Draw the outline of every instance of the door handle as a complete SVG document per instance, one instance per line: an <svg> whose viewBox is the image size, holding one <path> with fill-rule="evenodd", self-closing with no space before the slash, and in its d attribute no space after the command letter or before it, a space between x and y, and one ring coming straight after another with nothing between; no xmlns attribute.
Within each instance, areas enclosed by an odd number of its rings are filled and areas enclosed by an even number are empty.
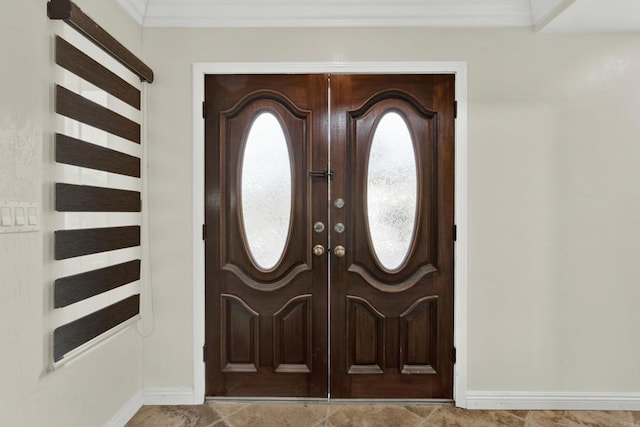
<svg viewBox="0 0 640 427"><path fill-rule="evenodd" d="M339 245L334 248L334 255L340 258L345 256L346 252L345 246Z"/></svg>
<svg viewBox="0 0 640 427"><path fill-rule="evenodd" d="M324 246L318 244L313 247L313 252L315 256L321 256L325 253L325 249Z"/></svg>

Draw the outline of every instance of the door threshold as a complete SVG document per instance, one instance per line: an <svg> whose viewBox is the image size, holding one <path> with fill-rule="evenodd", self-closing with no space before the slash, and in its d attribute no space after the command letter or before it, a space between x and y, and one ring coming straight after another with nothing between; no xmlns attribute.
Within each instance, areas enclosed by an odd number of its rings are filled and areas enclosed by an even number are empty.
<svg viewBox="0 0 640 427"><path fill-rule="evenodd" d="M218 396L210 396L205 398L205 402L243 403L294 403L317 404L323 404L330 403L330 400L326 398L307 398L285 397L240 397Z"/></svg>
<svg viewBox="0 0 640 427"><path fill-rule="evenodd" d="M271 403L312 404L360 405L413 405L436 406L454 406L454 401L450 399L347 399L325 398L307 398L285 397L239 397L217 396L205 397L205 402L238 403Z"/></svg>
<svg viewBox="0 0 640 427"><path fill-rule="evenodd" d="M328 403L346 405L404 405L447 406L454 406L454 401L450 399L414 399L416 398L408 399L336 399L329 399Z"/></svg>

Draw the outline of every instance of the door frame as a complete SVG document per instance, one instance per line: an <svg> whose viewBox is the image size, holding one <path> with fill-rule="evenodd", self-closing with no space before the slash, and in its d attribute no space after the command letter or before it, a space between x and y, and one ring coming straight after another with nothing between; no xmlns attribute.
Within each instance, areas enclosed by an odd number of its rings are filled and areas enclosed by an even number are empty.
<svg viewBox="0 0 640 427"><path fill-rule="evenodd" d="M193 190L192 232L193 252L193 404L203 403L205 398L205 366L202 353L205 339L205 247L202 232L205 211L204 154L204 121L202 117L202 106L205 98L204 79L207 74L435 74L455 74L455 94L457 102L457 116L455 126L455 220L457 231L454 253L454 343L456 350L456 362L454 366L454 400L456 406L465 408L467 388L467 288L468 266L468 118L468 78L467 73L468 65L466 61L443 62L439 61L419 62L218 62L194 63L192 67L193 102L192 106L193 126L192 154Z"/></svg>

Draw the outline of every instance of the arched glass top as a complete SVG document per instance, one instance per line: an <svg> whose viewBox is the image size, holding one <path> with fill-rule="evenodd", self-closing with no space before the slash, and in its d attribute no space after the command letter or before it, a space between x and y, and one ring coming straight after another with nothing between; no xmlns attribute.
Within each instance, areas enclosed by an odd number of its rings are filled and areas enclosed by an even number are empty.
<svg viewBox="0 0 640 427"><path fill-rule="evenodd" d="M367 214L370 239L374 252L381 266L388 271L398 270L405 261L412 246L416 224L417 198L417 179L416 156L410 131L404 119L396 112L391 111L384 114L374 132L369 154L367 174Z"/></svg>
<svg viewBox="0 0 640 427"><path fill-rule="evenodd" d="M287 244L291 220L292 202L292 187L291 160L284 131L280 123L273 113L263 112L258 115L253 122L249 131L241 164L241 207L246 243L251 257L258 268L266 271L275 268L281 260Z"/></svg>

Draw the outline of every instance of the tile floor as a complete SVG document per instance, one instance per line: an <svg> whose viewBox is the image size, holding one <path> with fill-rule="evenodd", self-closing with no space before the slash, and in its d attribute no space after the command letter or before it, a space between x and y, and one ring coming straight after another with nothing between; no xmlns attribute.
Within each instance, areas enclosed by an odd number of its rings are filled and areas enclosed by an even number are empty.
<svg viewBox="0 0 640 427"><path fill-rule="evenodd" d="M299 427L331 426L392 427L437 427L441 426L480 427L509 426L536 427L564 427L577 426L600 427L640 427L640 412L620 411L470 411L448 406L361 404L353 405L310 403L262 403L208 402L203 405L193 406L144 406L130 421L126 427L239 427L247 426L272 427L294 426Z"/></svg>

